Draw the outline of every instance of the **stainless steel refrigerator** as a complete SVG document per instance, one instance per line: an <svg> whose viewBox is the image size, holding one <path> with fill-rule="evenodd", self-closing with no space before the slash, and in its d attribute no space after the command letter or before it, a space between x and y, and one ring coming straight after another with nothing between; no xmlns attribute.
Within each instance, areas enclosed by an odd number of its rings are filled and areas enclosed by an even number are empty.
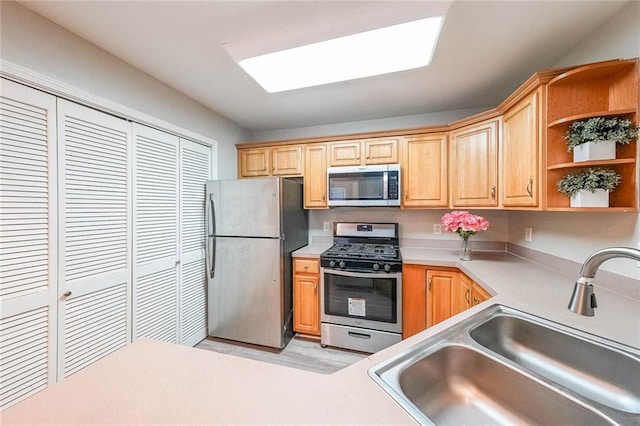
<svg viewBox="0 0 640 426"><path fill-rule="evenodd" d="M210 181L206 185L207 244L206 249L208 288L208 332L210 336L277 348L284 348L293 335L292 294L292 252L306 245L308 241L308 226L307 211L303 209L303 185L298 181L276 177Z"/></svg>

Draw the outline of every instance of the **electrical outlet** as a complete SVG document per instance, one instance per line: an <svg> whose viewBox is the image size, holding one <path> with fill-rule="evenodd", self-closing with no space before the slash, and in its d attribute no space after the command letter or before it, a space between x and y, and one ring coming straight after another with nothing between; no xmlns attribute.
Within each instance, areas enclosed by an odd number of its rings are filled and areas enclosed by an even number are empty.
<svg viewBox="0 0 640 426"><path fill-rule="evenodd" d="M442 231L441 229L442 225L440 224L434 224L433 227L433 233L437 235L440 235Z"/></svg>
<svg viewBox="0 0 640 426"><path fill-rule="evenodd" d="M324 222L323 225L323 231L327 232L330 231L330 223L328 222Z"/></svg>
<svg viewBox="0 0 640 426"><path fill-rule="evenodd" d="M532 242L532 228L529 227L525 227L525 241L530 242Z"/></svg>

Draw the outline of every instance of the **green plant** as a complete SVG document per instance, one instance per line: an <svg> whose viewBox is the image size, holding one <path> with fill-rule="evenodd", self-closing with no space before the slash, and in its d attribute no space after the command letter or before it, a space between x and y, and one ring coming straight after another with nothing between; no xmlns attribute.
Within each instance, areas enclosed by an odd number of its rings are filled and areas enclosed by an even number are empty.
<svg viewBox="0 0 640 426"><path fill-rule="evenodd" d="M571 151L577 146L589 142L614 141L621 144L627 144L637 137L639 128L633 124L630 120L616 117L608 119L604 117L594 117L584 121L576 121L571 124L564 138L567 142L568 150Z"/></svg>
<svg viewBox="0 0 640 426"><path fill-rule="evenodd" d="M586 190L595 193L597 189L602 189L612 191L620 184L621 176L615 170L595 168L591 168L579 173L566 175L562 179L558 181L556 185L558 192L570 197L580 190Z"/></svg>

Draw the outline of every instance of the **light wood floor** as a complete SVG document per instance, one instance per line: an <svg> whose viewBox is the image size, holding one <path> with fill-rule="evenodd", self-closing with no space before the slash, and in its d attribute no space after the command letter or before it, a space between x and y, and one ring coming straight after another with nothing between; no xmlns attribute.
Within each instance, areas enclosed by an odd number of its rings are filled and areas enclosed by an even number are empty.
<svg viewBox="0 0 640 426"><path fill-rule="evenodd" d="M368 354L332 348L322 348L318 341L312 341L295 336L282 351L274 349L208 337L194 347L198 348L251 359L324 374L331 374L367 356Z"/></svg>

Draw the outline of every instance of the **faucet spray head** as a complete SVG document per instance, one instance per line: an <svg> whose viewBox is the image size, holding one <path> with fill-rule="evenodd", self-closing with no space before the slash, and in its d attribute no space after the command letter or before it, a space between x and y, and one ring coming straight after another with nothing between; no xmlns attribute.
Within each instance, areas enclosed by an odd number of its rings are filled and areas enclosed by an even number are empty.
<svg viewBox="0 0 640 426"><path fill-rule="evenodd" d="M593 285L589 281L591 280L581 277L575 284L571 298L568 307L574 313L585 316L594 316L594 310L597 306L596 298Z"/></svg>

